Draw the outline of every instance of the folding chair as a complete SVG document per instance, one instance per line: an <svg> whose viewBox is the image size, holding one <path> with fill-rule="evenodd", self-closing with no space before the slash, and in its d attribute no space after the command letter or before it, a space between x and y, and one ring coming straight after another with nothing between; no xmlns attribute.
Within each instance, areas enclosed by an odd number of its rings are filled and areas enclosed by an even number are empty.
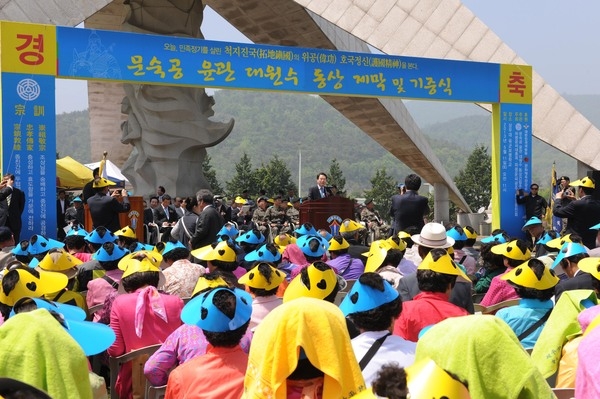
<svg viewBox="0 0 600 399"><path fill-rule="evenodd" d="M146 391L146 380L143 371L144 364L150 355L160 348L162 344L156 344L134 350L125 354L115 357L109 357L110 379L110 399L120 399L115 389L116 381L119 372L123 364L131 361L134 362L132 369L133 377L132 379L134 392Z"/></svg>

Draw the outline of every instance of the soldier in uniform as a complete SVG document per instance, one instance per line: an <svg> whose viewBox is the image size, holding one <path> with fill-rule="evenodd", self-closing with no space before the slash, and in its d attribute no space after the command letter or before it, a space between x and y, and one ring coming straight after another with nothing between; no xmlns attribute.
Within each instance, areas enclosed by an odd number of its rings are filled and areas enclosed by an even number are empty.
<svg viewBox="0 0 600 399"><path fill-rule="evenodd" d="M289 222L287 216L287 204L282 201L282 195L278 195L274 197L274 204L266 210L266 218L270 224L271 230L273 236L277 236L281 232L287 232L285 228L287 227L289 231Z"/></svg>
<svg viewBox="0 0 600 399"><path fill-rule="evenodd" d="M257 203L258 207L254 211L252 218L252 221L257 229L266 236L268 233L268 226L269 220L266 218L267 214L267 207L268 203L266 197L261 196L257 199Z"/></svg>
<svg viewBox="0 0 600 399"><path fill-rule="evenodd" d="M289 222L293 225L293 229L300 225L300 214L299 210L300 202L300 198L296 197L292 197L294 198L290 199L291 206L290 207L288 203L288 207L286 212Z"/></svg>
<svg viewBox="0 0 600 399"><path fill-rule="evenodd" d="M365 202L365 207L361 210L360 219L364 223L368 230L374 232L374 239L377 240L384 237L388 237L387 236L391 227L384 222L383 222L379 215L378 211L374 209L374 203L372 199L367 199Z"/></svg>

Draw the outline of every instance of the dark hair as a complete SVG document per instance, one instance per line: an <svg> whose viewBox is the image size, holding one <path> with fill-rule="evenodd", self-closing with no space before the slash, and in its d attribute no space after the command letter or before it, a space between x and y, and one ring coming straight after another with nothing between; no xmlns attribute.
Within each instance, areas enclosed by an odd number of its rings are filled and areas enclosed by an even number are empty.
<svg viewBox="0 0 600 399"><path fill-rule="evenodd" d="M300 272L300 277L302 282L306 287L310 287L311 283L308 273L307 267L303 267ZM329 265L324 262L320 261L315 261L312 265L318 270L322 272L333 269ZM337 294L340 289L339 285L337 282L331 293L322 300L333 303ZM314 284L319 282L311 282Z"/></svg>
<svg viewBox="0 0 600 399"><path fill-rule="evenodd" d="M390 399L406 399L408 394L407 382L406 378L407 378L404 368L400 367L397 362L394 362L383 365L377 373L372 383L373 392L378 396Z"/></svg>
<svg viewBox="0 0 600 399"><path fill-rule="evenodd" d="M322 175L327 179L328 177L326 173L322 172L321 172L317 175L316 179L320 179L318 178Z"/></svg>
<svg viewBox="0 0 600 399"><path fill-rule="evenodd" d="M489 271L498 270L496 269L505 268L504 264L503 255L494 254L491 250L497 243L493 242L491 243L482 243L480 247L480 257L478 263L484 268Z"/></svg>
<svg viewBox="0 0 600 399"><path fill-rule="evenodd" d="M595 189L595 188L580 186L580 187L583 191L585 195L592 195L594 193ZM594 181L593 179L588 177L588 179L592 180L593 183Z"/></svg>
<svg viewBox="0 0 600 399"><path fill-rule="evenodd" d="M520 298L529 299L537 299L543 301L551 299L555 291L554 287L548 288L549 289L539 290L534 288L526 287L516 284L510 281L507 282L513 287ZM539 281L542 277L545 270L545 266L540 260L536 259L531 259L528 264L528 266L522 266L525 267L530 267ZM550 273L554 275L554 271L550 269ZM522 270L517 270L518 273Z"/></svg>
<svg viewBox="0 0 600 399"><path fill-rule="evenodd" d="M99 176L99 174L100 170L98 166L97 168L94 168L92 172L94 178L98 176Z"/></svg>
<svg viewBox="0 0 600 399"><path fill-rule="evenodd" d="M192 212L194 207L198 205L198 202L196 197L187 197L185 198L185 202L186 206L185 207L187 211Z"/></svg>
<svg viewBox="0 0 600 399"><path fill-rule="evenodd" d="M226 272L233 272L238 266L237 261L228 262L217 260L210 260L211 264L216 267L216 268Z"/></svg>
<svg viewBox="0 0 600 399"><path fill-rule="evenodd" d="M160 186L160 184L157 188L162 192L165 193L166 191L164 187L165 186Z"/></svg>
<svg viewBox="0 0 600 399"><path fill-rule="evenodd" d="M68 249L78 249L85 248L86 246L86 242L84 237L83 236L75 235L65 236L64 241L65 247Z"/></svg>
<svg viewBox="0 0 600 399"><path fill-rule="evenodd" d="M207 189L200 189L196 194L196 198L198 203L203 202L207 204L213 204L213 195L211 191Z"/></svg>
<svg viewBox="0 0 600 399"><path fill-rule="evenodd" d="M515 239L516 243L515 244L523 254L529 250L527 242L521 239ZM514 259L504 256L511 268L512 267L516 267L520 265L525 262L524 260L520 260Z"/></svg>
<svg viewBox="0 0 600 399"><path fill-rule="evenodd" d="M150 203L154 198L155 200L156 198L157 202L161 202L159 201L159 197L157 196L151 196L149 199Z"/></svg>
<svg viewBox="0 0 600 399"><path fill-rule="evenodd" d="M580 253L566 258L568 261L576 264L583 259L589 257L589 254L587 253Z"/></svg>
<svg viewBox="0 0 600 399"><path fill-rule="evenodd" d="M258 272L265 277L266 281L270 284L273 271L268 263L262 262L258 262ZM256 288L248 286L249 291L258 297L262 297L275 295L277 293L279 286L269 290Z"/></svg>
<svg viewBox="0 0 600 399"><path fill-rule="evenodd" d="M171 260L175 261L183 259L188 259L190 255L190 251L186 248L184 248L178 247L166 253L163 253L163 259L166 260Z"/></svg>
<svg viewBox="0 0 600 399"><path fill-rule="evenodd" d="M164 194L162 197L163 202L165 200L171 200L171 196L167 194Z"/></svg>
<svg viewBox="0 0 600 399"><path fill-rule="evenodd" d="M353 313L348 316L356 327L362 330L369 331L380 331L387 330L392 322L392 318L396 318L400 315L402 306L400 296L390 302L379 306L371 310ZM368 272L361 275L358 280L362 284L384 293L384 280L382 276L376 273ZM352 295L358 295L356 293Z"/></svg>
<svg viewBox="0 0 600 399"><path fill-rule="evenodd" d="M405 185L407 190L411 190L418 191L421 186L421 179L418 175L414 174L409 174L405 179Z"/></svg>
<svg viewBox="0 0 600 399"><path fill-rule="evenodd" d="M436 272L432 270L417 270L417 274L418 286L420 291L445 293L449 285L453 288L455 284L457 276L453 275L445 274Z"/></svg>
<svg viewBox="0 0 600 399"><path fill-rule="evenodd" d="M249 325L250 319L246 323L237 329L225 332L212 332L203 330L205 337L210 344L215 347L233 347L239 344L240 340L244 335ZM219 290L213 297L213 305L229 318L232 319L235 317L236 307L236 296L231 290Z"/></svg>
<svg viewBox="0 0 600 399"><path fill-rule="evenodd" d="M465 246L470 247L472 247L476 242L476 238L467 238L466 243L465 241ZM465 230L469 232L471 234L476 234L476 232L474 228L470 226L465 226L464 229Z"/></svg>
<svg viewBox="0 0 600 399"><path fill-rule="evenodd" d="M403 258L404 252L397 249L392 249L388 250L385 258L382 264L383 265L391 265L397 267Z"/></svg>
<svg viewBox="0 0 600 399"><path fill-rule="evenodd" d="M137 272L130 275L121 279L121 282L125 291L131 293L147 285L157 287L159 282L159 272L148 271L146 272Z"/></svg>

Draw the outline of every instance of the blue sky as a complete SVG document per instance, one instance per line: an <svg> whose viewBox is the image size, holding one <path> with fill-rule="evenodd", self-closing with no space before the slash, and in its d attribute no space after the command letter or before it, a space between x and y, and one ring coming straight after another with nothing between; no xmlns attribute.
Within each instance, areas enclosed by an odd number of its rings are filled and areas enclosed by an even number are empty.
<svg viewBox="0 0 600 399"><path fill-rule="evenodd" d="M600 0L504 0L500 1L478 0L461 0L468 7L485 23L510 47L514 50L529 64L552 86L561 94L600 94L600 80L597 73L600 68L600 23L598 19L600 12ZM59 80L57 84L57 113L69 112L87 108L87 95L86 82ZM211 10L206 10L202 31L207 39L239 42L248 40Z"/></svg>

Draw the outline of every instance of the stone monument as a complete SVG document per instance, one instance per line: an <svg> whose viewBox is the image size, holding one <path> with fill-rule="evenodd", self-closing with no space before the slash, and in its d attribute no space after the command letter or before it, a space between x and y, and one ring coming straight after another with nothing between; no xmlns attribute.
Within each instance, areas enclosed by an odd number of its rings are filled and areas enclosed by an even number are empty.
<svg viewBox="0 0 600 399"><path fill-rule="evenodd" d="M201 168L206 155L206 147L214 146L225 139L233 129L234 121L231 117L228 121L213 120L214 112L212 107L215 103L213 97L207 95L203 88L153 85L124 84L126 96L122 103L122 112L128 116L121 126L122 132L121 142L134 147L122 170L133 186L135 194L144 196L155 194L157 186L163 185L168 194L180 196L194 195L201 188L210 188ZM127 3L129 8L122 30L137 32L203 38L200 29L203 16L203 5L201 0L131 0Z"/></svg>

